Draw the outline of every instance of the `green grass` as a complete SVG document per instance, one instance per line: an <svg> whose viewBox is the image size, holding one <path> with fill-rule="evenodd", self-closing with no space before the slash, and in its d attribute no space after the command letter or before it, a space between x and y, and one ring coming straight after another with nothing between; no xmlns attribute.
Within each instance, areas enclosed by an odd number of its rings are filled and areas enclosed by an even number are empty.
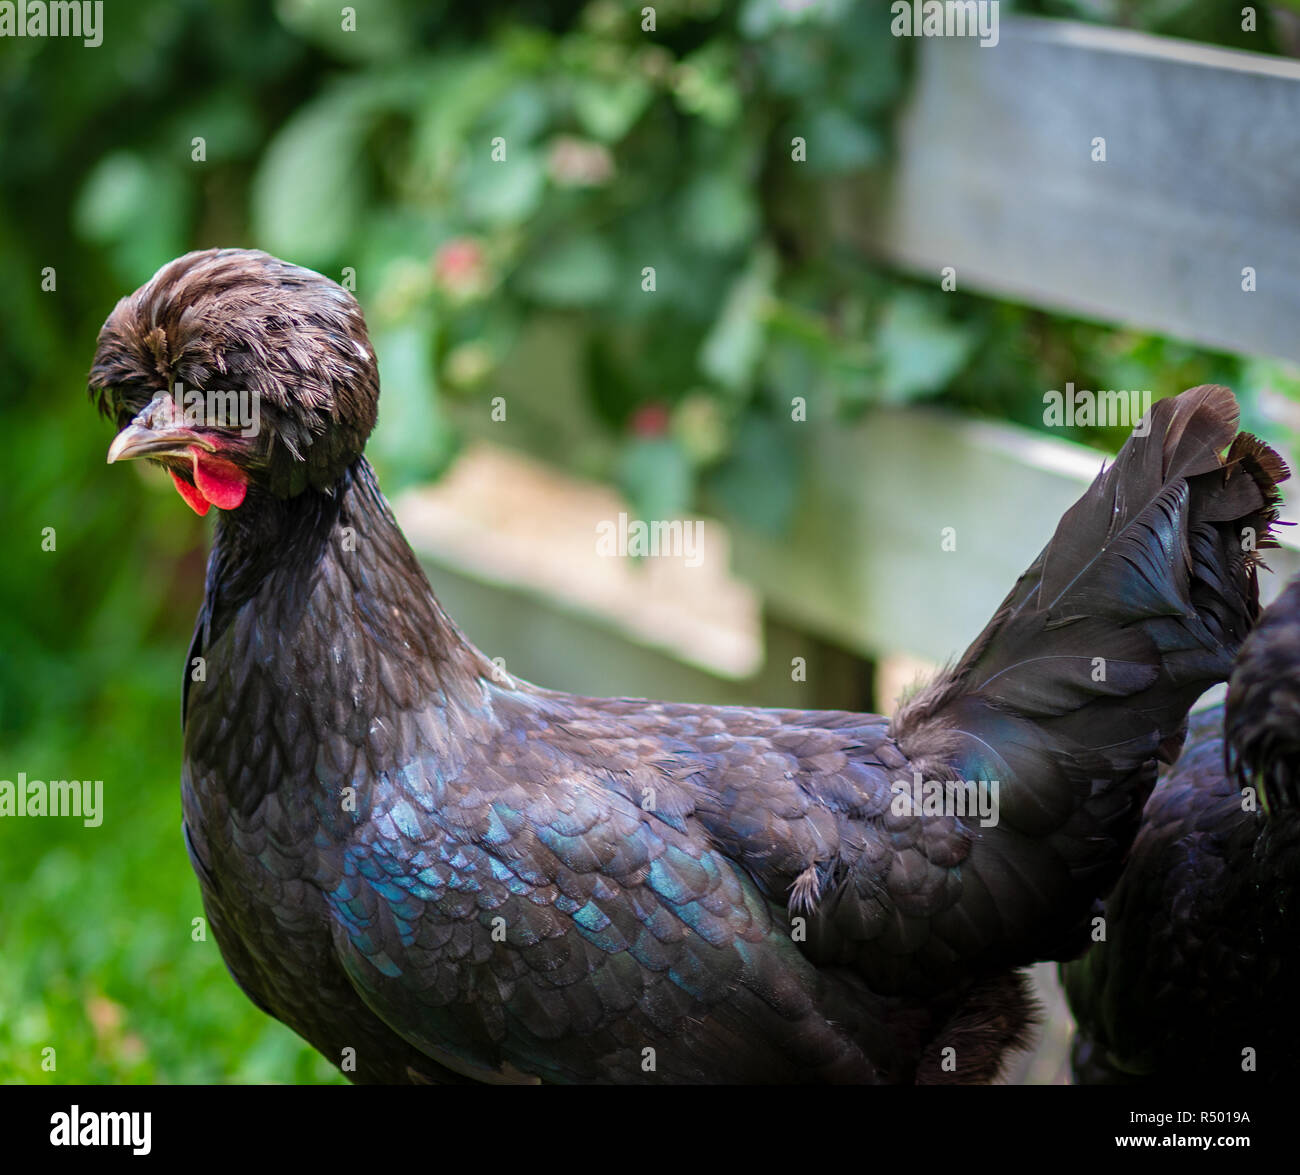
<svg viewBox="0 0 1300 1175"><path fill-rule="evenodd" d="M5 759L25 765L32 777L62 776L83 765L104 778L104 821L90 829L74 818L12 818L0 821L0 942L0 1079L13 1083L166 1083L343 1081L332 1067L292 1033L254 1008L229 978L210 933L197 942L193 919L203 917L199 893L181 838L179 792L180 737L173 696L165 707L173 719L166 730L143 730L163 707L135 707L135 721L120 711L84 730L87 742L59 751L55 742L38 738ZM155 684L143 671L122 683L127 699L141 685Z"/></svg>
<svg viewBox="0 0 1300 1175"><path fill-rule="evenodd" d="M0 817L0 1083L163 1083L343 1081L333 1067L285 1028L254 1008L227 973L214 940L194 941L192 920L204 914L180 831L180 684L189 635L202 591L204 528L166 485L147 485L127 471L105 468L103 454L113 430L86 406L80 356L51 372L49 395L31 400L24 412L0 413L0 429L14 458L0 511L6 553L0 560L0 779L103 779L103 824L91 829L75 818ZM56 550L41 550L42 530L55 528Z"/></svg>

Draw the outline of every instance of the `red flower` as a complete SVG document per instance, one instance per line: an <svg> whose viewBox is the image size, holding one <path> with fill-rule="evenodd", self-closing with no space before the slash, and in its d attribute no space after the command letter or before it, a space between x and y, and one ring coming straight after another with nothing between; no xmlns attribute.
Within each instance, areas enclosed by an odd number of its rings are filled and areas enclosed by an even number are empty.
<svg viewBox="0 0 1300 1175"><path fill-rule="evenodd" d="M638 406L632 415L630 425L632 432L639 437L651 438L661 436L667 431L669 423L669 412L667 406L661 402L656 401Z"/></svg>
<svg viewBox="0 0 1300 1175"><path fill-rule="evenodd" d="M472 297L485 291L488 285L488 270L483 248L479 240L471 237L459 237L444 242L438 249L434 259L435 280L445 291L459 297Z"/></svg>

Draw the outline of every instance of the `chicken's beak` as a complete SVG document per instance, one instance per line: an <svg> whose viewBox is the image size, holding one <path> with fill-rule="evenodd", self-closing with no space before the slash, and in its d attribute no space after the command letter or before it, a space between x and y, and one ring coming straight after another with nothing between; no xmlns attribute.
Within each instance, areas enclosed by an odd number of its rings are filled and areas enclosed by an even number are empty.
<svg viewBox="0 0 1300 1175"><path fill-rule="evenodd" d="M186 457L190 446L196 445L209 452L216 452L216 446L201 434L192 429L175 424L177 413L169 396L148 406L127 426L118 433L107 452L107 463L111 464L119 460L170 455Z"/></svg>
<svg viewBox="0 0 1300 1175"><path fill-rule="evenodd" d="M248 474L237 464L227 459L211 437L184 425L170 396L162 394L153 400L116 436L107 453L107 463L143 457L171 458L160 463L166 466L178 493L197 514L204 515L212 504L224 510L233 510L243 502L248 488ZM226 449L236 447L227 441Z"/></svg>
<svg viewBox="0 0 1300 1175"><path fill-rule="evenodd" d="M133 423L121 431L112 442L107 454L107 462L111 464L119 460L168 454L183 455L188 445L198 443L198 438L187 429L169 429L157 430Z"/></svg>

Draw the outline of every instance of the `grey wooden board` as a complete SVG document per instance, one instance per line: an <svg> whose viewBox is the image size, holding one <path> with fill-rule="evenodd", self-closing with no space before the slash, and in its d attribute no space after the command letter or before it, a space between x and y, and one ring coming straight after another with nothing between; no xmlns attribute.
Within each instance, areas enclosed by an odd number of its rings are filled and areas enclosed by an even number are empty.
<svg viewBox="0 0 1300 1175"><path fill-rule="evenodd" d="M771 611L787 621L863 652L899 650L940 662L961 653L992 616L998 605L1051 537L1061 517L1103 467L1104 453L1010 427L966 421L934 410L877 410L855 427L794 426L791 443L800 449L806 474L803 496L788 536L779 540L752 534L730 518L736 571L756 584ZM1300 570L1300 552L1291 545L1266 556L1275 574L1263 576L1263 596L1271 598L1288 576ZM953 529L956 550L944 550L944 528Z"/></svg>
<svg viewBox="0 0 1300 1175"><path fill-rule="evenodd" d="M880 216L865 216L866 195L841 201L843 228L892 260L937 281L942 266L955 266L960 288L986 291L1111 322L1121 322L1231 351L1300 359L1300 62L1074 23L1003 16L999 45L983 48L968 38L920 40L914 89L899 122L898 158ZM1243 293L1241 270L1256 267L1257 292ZM1105 138L1107 162L1092 162L1092 139Z"/></svg>
<svg viewBox="0 0 1300 1175"><path fill-rule="evenodd" d="M627 696L716 705L776 706L789 708L871 710L873 702L863 665L850 655L773 622L765 625L764 639L768 655L763 669L751 679L740 681L722 678L685 664L660 650L641 646L602 621L590 619L523 587L513 589L483 582L447 566L437 558L421 552L422 561L438 599L470 639L491 658L502 658L504 671L541 686L589 696ZM791 673L791 659L803 657L806 670L797 681Z"/></svg>

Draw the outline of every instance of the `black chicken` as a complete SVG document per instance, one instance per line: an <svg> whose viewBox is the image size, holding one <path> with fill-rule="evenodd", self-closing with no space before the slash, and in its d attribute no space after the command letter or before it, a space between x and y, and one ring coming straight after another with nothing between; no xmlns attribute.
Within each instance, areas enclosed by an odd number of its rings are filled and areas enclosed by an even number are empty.
<svg viewBox="0 0 1300 1175"><path fill-rule="evenodd" d="M1300 642L1300 583L1297 577L1270 607L1243 647L1230 681L1227 703L1193 714L1189 739L1180 760L1162 776L1148 803L1132 854L1104 908L1105 939L1062 972L1078 1026L1073 1058L1076 1082L1109 1084L1198 1082L1293 1083L1300 1052L1300 1017L1294 991L1300 972Z"/></svg>
<svg viewBox="0 0 1300 1175"><path fill-rule="evenodd" d="M440 609L361 452L377 409L378 370L358 305L334 282L256 251L214 250L179 257L114 309L99 337L90 390L121 428L108 459L148 456L166 466L191 505L221 507L191 652L206 672L186 674L182 785L185 836L213 931L235 979L258 1006L289 1025L358 1082L980 1081L994 1078L1008 1049L1024 1044L1034 1011L1018 966L1083 950L1093 901L1114 881L1161 761L1177 757L1190 704L1227 673L1256 615L1255 554L1239 538L1247 526L1266 543L1283 466L1264 444L1241 433L1231 392L1204 386L1162 403L1080 501L964 657L890 719L869 714L741 709L578 697L503 678ZM173 389L249 389L261 403L257 435L177 418ZM969 799L999 789L995 824L961 814ZM943 791L913 792L915 782L958 781Z"/></svg>

